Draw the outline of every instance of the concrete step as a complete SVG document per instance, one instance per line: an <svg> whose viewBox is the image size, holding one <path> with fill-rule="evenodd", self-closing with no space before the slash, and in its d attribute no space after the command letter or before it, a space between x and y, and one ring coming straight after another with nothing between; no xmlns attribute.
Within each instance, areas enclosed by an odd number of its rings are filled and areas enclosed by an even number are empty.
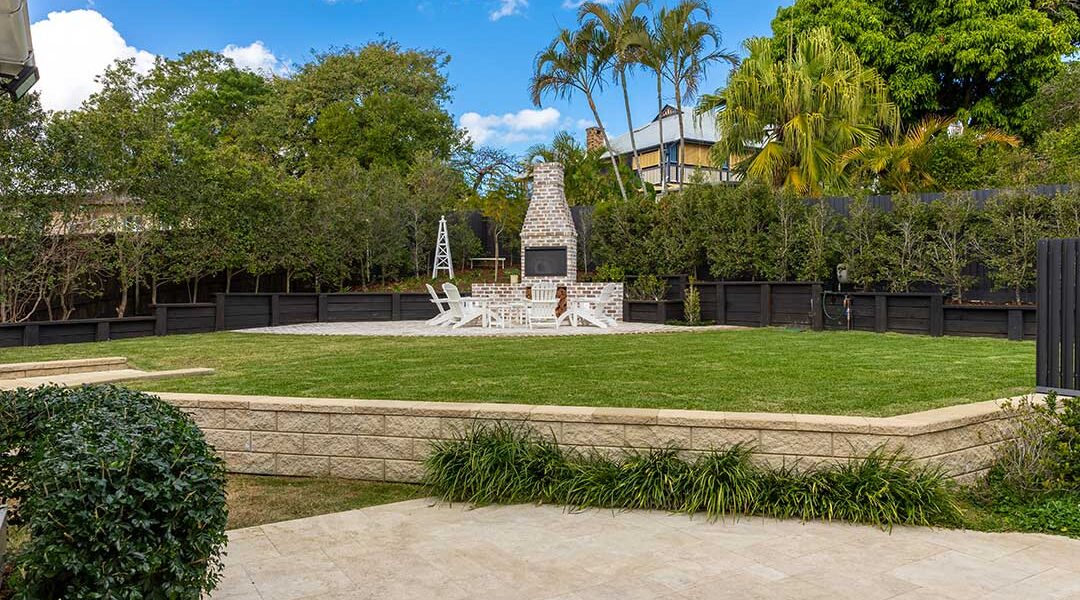
<svg viewBox="0 0 1080 600"><path fill-rule="evenodd" d="M149 380L206 375L212 374L215 370L207 368L187 368L162 371L145 371L134 369L119 369L106 371L60 374L16 379L0 380L0 389L32 388L44 385L56 385L68 387L90 384L101 384Z"/></svg>
<svg viewBox="0 0 1080 600"><path fill-rule="evenodd" d="M82 373L122 370L128 368L128 359L124 357L105 357L103 358L94 358L16 363L0 364L0 380L18 379Z"/></svg>

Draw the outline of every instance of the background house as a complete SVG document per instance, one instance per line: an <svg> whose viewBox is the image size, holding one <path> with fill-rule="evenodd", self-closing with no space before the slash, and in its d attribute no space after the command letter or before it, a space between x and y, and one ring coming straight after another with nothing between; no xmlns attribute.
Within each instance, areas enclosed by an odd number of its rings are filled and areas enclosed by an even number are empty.
<svg viewBox="0 0 1080 600"><path fill-rule="evenodd" d="M680 143L678 110L668 104L650 123L634 130L640 164L640 174L644 181L659 187L666 181L669 190L678 189L681 185L698 181L705 183L726 183L738 181L737 177L725 163L722 167L713 166L709 151L719 138L714 119L709 116L698 118L690 110L684 110L683 124L685 135L685 154L684 165L680 168L679 153ZM611 139L611 144L619 159L637 171L639 165L634 163L630 134L626 134ZM586 130L586 145L590 150L604 148L602 130L594 127ZM663 126L663 143L660 137L661 119Z"/></svg>

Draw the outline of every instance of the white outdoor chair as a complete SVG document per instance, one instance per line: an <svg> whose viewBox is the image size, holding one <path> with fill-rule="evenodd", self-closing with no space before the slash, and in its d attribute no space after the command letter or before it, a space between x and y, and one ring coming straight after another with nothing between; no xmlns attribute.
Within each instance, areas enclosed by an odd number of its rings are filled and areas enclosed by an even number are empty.
<svg viewBox="0 0 1080 600"><path fill-rule="evenodd" d="M557 289L553 282L541 282L532 286L531 299L527 301L526 317L528 329L540 325L549 325L558 329L559 323L556 313L559 301L557 297Z"/></svg>
<svg viewBox="0 0 1080 600"><path fill-rule="evenodd" d="M458 329L479 319L485 326L491 317L490 313L483 302L475 302L469 298L463 298L455 285L450 283L443 283L443 289L447 299L452 327Z"/></svg>
<svg viewBox="0 0 1080 600"><path fill-rule="evenodd" d="M431 297L431 302L435 305L438 310L438 314L425 322L434 326L441 326L449 324L452 316L447 306L448 302L444 299L439 297L435 289L429 283L425 285Z"/></svg>
<svg viewBox="0 0 1080 600"><path fill-rule="evenodd" d="M611 303L615 290L615 285L607 282L602 289L600 295L594 298L582 299L568 299L567 311L559 319L559 323L569 318L572 325L577 327L579 318L599 328L606 328L616 326L617 322L611 317L606 315L604 311L607 305Z"/></svg>

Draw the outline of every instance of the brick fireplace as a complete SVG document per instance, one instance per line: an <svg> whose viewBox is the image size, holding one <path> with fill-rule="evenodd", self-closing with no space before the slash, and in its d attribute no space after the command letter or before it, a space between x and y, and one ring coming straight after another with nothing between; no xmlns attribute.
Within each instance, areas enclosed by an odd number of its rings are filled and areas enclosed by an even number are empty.
<svg viewBox="0 0 1080 600"><path fill-rule="evenodd" d="M592 298L598 296L604 286L603 282L577 282L578 235L565 194L563 165L556 163L541 163L533 166L530 199L520 236L522 248L522 276L520 284L499 284L483 283L473 284L472 293L478 297L490 298L500 301L508 301L529 296L531 287L539 281L552 281L558 286L560 298ZM622 321L623 283L617 283L615 299L604 311L616 320Z"/></svg>
<svg viewBox="0 0 1080 600"><path fill-rule="evenodd" d="M564 169L560 163L542 163L534 166L532 176L532 192L520 235L523 252L522 257L522 281L526 283L550 279L560 283L577 280L577 232L564 192Z"/></svg>

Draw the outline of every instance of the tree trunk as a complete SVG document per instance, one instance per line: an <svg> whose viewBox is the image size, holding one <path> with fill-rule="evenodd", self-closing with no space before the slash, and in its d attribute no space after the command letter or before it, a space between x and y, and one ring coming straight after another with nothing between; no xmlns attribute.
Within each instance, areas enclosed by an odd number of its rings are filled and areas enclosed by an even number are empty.
<svg viewBox="0 0 1080 600"><path fill-rule="evenodd" d="M604 127L593 97L591 93L586 94L588 103L592 112L597 125L601 130L606 148L610 158L619 189L624 203L628 200L627 194L621 176L616 156L610 143L610 140Z"/></svg>
<svg viewBox="0 0 1080 600"><path fill-rule="evenodd" d="M256 274L255 281L255 286L254 293L259 293L260 288L261 274Z"/></svg>
<svg viewBox="0 0 1080 600"><path fill-rule="evenodd" d="M233 269L230 267L226 269L226 282L225 293L231 293L231 286L234 275Z"/></svg>
<svg viewBox="0 0 1080 600"><path fill-rule="evenodd" d="M196 275L194 278L193 292L193 297L192 302L194 303L198 301L199 284L201 277Z"/></svg>
<svg viewBox="0 0 1080 600"><path fill-rule="evenodd" d="M116 309L118 318L124 318L127 308L129 292L129 287L123 287L119 304Z"/></svg>
<svg viewBox="0 0 1080 600"><path fill-rule="evenodd" d="M632 150L634 169L640 179L641 167L637 147L628 90L625 69L620 72L620 77L629 134Z"/></svg>
<svg viewBox="0 0 1080 600"><path fill-rule="evenodd" d="M666 193L667 171L666 166L666 145L664 141L663 120L663 114L662 81L663 81L661 72L657 71L658 114L659 118L658 122L660 142L660 152L659 159L661 194Z"/></svg>
<svg viewBox="0 0 1080 600"><path fill-rule="evenodd" d="M291 270L286 272L285 287L285 293L291 293L291 286L292 274Z"/></svg>
<svg viewBox="0 0 1080 600"><path fill-rule="evenodd" d="M151 278L151 304L155 306L158 302L158 293L159 285L157 276L156 275Z"/></svg>
<svg viewBox="0 0 1080 600"><path fill-rule="evenodd" d="M675 86L675 93L676 109L678 113L679 135L679 147L677 159L677 172L679 179L680 189L683 188L685 176L684 170L685 162L685 142L684 123L682 107L681 85L677 82Z"/></svg>

